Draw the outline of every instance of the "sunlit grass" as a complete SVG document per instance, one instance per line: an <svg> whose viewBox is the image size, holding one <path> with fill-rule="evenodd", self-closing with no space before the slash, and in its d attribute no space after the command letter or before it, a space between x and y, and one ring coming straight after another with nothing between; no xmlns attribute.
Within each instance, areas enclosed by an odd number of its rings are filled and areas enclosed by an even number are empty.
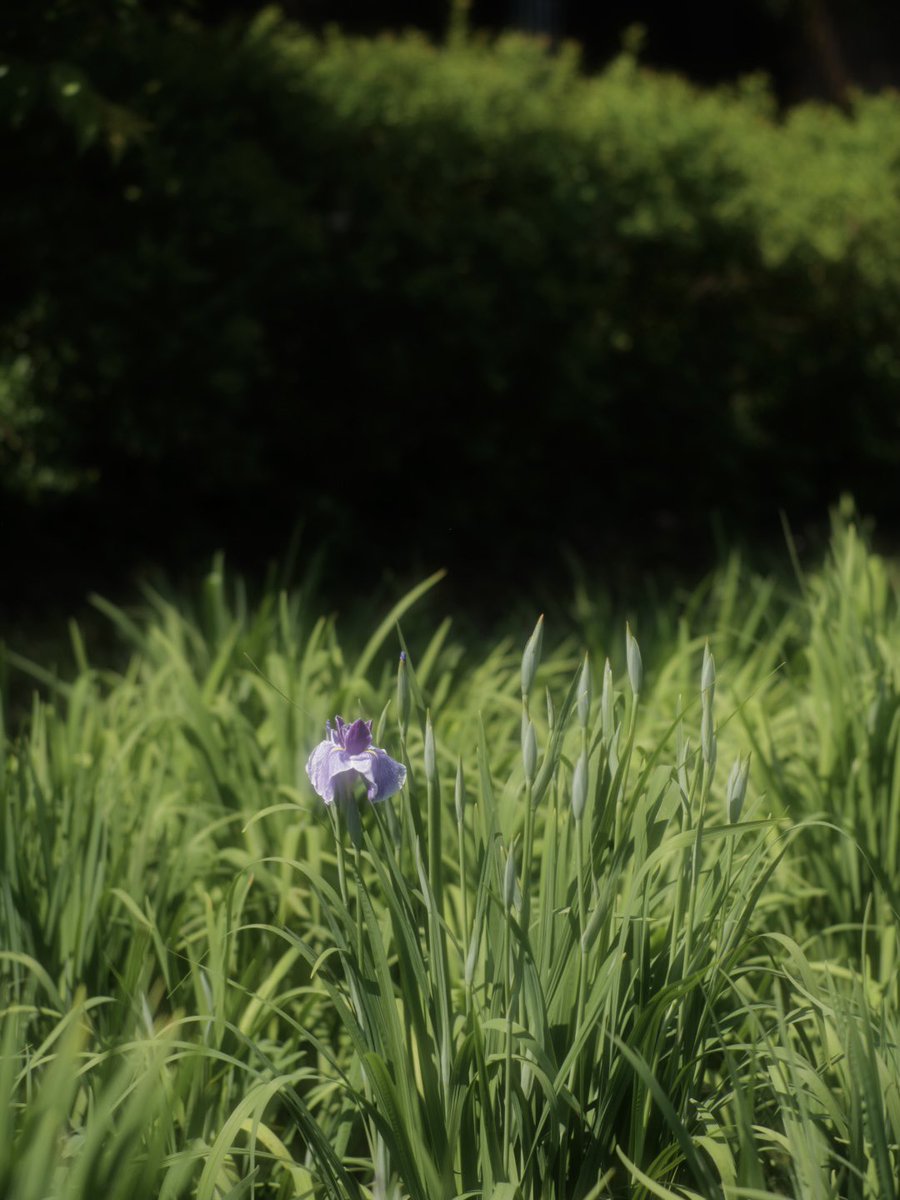
<svg viewBox="0 0 900 1200"><path fill-rule="evenodd" d="M900 1028L897 959L900 798L900 619L891 571L846 523L836 529L830 561L791 590L727 564L679 611L672 607L645 631L603 628L583 595L584 642L560 641L542 624L492 648L457 645L446 622L430 638L408 645L396 626L434 578L358 640L311 610L303 594L273 594L253 607L214 570L193 608L150 594L139 614L103 606L133 653L121 674L94 667L76 635L77 674L59 683L42 671L27 731L9 735L0 764L0 1054L0 1193L12 1197L375 1197L587 1200L591 1197L894 1197L900 1164ZM377 743L408 764L408 784L397 798L361 809L361 839L311 792L303 765L333 713L374 718Z"/></svg>

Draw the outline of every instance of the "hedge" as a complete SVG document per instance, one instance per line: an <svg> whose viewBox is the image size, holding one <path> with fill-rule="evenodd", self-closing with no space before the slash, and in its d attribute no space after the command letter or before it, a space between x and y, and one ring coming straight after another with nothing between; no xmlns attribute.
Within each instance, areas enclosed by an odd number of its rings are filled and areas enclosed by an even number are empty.
<svg viewBox="0 0 900 1200"><path fill-rule="evenodd" d="M299 517L368 570L421 550L429 560L514 561L564 539L590 552L613 530L673 530L683 542L714 508L738 522L769 522L775 505L809 513L849 486L868 511L897 516L900 289L900 101L896 94L857 97L851 115L813 104L779 115L763 80L711 92L643 69L631 53L586 77L571 46L556 51L522 37L456 39L439 47L416 35L368 40L309 35L271 12L219 30L133 13L74 45L68 63L13 59L0 80L3 158L10 182L0 198L0 244L6 269L0 300L0 453L6 490L45 511L52 490L70 495L61 509L108 525L119 548L152 553L216 544L276 543Z"/></svg>

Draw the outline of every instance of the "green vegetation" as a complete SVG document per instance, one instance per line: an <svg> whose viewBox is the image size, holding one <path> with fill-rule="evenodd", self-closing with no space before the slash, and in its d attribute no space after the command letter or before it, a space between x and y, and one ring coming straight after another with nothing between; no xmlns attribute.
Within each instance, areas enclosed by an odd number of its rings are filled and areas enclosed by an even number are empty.
<svg viewBox="0 0 900 1200"><path fill-rule="evenodd" d="M235 540L279 552L299 510L347 544L365 511L373 563L381 564L398 489L428 486L430 502L409 513L408 544L433 546L434 564L473 546L516 561L535 528L563 510L572 542L594 548L599 505L612 529L661 514L687 527L718 503L736 520L768 519L774 504L817 515L846 487L876 516L896 512L900 211L896 141L900 104L895 94L856 97L851 114L808 104L779 117L763 81L711 92L643 69L630 51L588 78L570 49L554 55L528 38L462 39L312 37L267 11L250 22L204 28L177 14L153 17L136 5L89 6L71 1L63 33L49 46L29 32L0 71L0 147L12 185L0 198L4 284L0 298L0 458L5 488L25 497L75 489L80 548L89 505L123 557L171 548L175 529L189 561L230 530ZM491 461L489 505L507 525L498 548L483 494L458 485ZM694 470L683 471L671 448L690 438ZM566 464L545 488L539 461ZM354 398L343 418L335 398ZM421 444L425 424L442 434Z"/></svg>
<svg viewBox="0 0 900 1200"><path fill-rule="evenodd" d="M9 733L0 762L0 1194L22 1200L103 1197L379 1197L579 1200L651 1196L879 1200L896 1195L900 1168L900 870L900 610L894 573L847 523L836 528L830 561L791 590L730 562L691 598L644 621L627 647L587 593L577 602L584 636L561 642L550 627L494 646L463 648L445 624L411 644L398 682L396 620L407 630L409 597L366 640L344 635L301 594L270 594L256 607L214 570L192 607L149 595L141 613L104 606L133 654L121 673L92 665L74 627L75 677L59 681L32 667L41 687L24 731ZM334 712L375 717L377 742L409 765L408 788L383 806L362 805L361 840L310 791L303 763ZM7 671L27 666L7 651Z"/></svg>

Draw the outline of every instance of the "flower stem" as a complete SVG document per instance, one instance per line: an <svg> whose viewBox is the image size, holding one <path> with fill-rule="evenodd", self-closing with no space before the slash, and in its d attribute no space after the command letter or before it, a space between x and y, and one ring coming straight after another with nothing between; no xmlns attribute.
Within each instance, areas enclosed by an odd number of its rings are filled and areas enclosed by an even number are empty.
<svg viewBox="0 0 900 1200"><path fill-rule="evenodd" d="M356 900L356 917L357 961L358 969L362 972L364 957L363 926L363 918L360 894L363 884L361 873L361 855L359 847L354 846L354 869L357 893Z"/></svg>
<svg viewBox="0 0 900 1200"><path fill-rule="evenodd" d="M532 800L532 784L527 782L525 792L525 834L522 867L522 929L527 940L530 924L530 883L532 867L534 828L534 808Z"/></svg>
<svg viewBox="0 0 900 1200"><path fill-rule="evenodd" d="M341 814L339 803L335 803L330 808L335 839L337 868L340 894L345 907L349 911L350 905L346 877L346 871Z"/></svg>
<svg viewBox="0 0 900 1200"><path fill-rule="evenodd" d="M504 1121L505 1166L508 1179L510 1174L512 1150L511 1137L512 1054L513 1027L513 971L511 925L512 916L507 910L504 939L505 947L507 994L507 1012L505 1058Z"/></svg>

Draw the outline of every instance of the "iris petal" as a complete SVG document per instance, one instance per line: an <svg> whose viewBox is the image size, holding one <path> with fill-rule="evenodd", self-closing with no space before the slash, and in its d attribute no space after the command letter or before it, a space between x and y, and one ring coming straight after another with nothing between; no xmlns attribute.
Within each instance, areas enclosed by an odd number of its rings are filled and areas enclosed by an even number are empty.
<svg viewBox="0 0 900 1200"><path fill-rule="evenodd" d="M392 759L383 749L373 748L368 755L357 757L354 764L367 783L367 798L373 802L381 802L398 792L406 781L406 767ZM363 764L362 759L366 760Z"/></svg>
<svg viewBox="0 0 900 1200"><path fill-rule="evenodd" d="M341 729L342 743L347 752L354 755L359 755L369 748L372 742L371 727L371 722L360 719Z"/></svg>
<svg viewBox="0 0 900 1200"><path fill-rule="evenodd" d="M307 762L307 773L314 789L328 805L335 799L335 780L340 776L355 772L349 755L339 747L327 740L316 745Z"/></svg>

